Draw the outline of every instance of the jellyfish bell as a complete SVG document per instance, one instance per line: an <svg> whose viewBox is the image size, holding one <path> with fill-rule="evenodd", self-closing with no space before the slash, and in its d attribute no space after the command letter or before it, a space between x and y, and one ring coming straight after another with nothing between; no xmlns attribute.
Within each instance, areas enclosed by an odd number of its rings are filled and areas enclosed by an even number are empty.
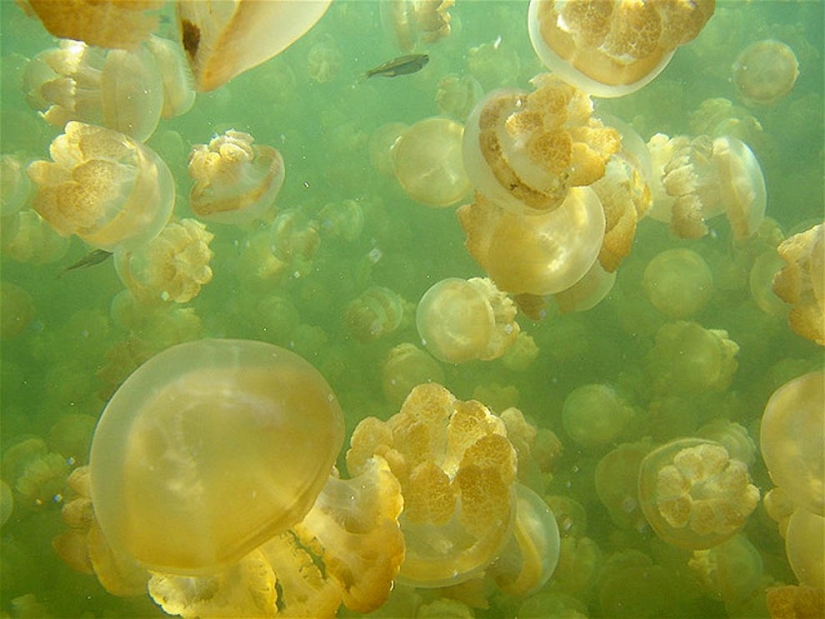
<svg viewBox="0 0 825 619"><path fill-rule="evenodd" d="M740 98L746 105L773 105L791 91L799 75L799 65L793 50L787 45L779 41L769 39L752 43L740 53L732 67L733 80Z"/></svg>
<svg viewBox="0 0 825 619"><path fill-rule="evenodd" d="M411 51L421 44L431 44L451 34L451 16L448 10L454 5L454 0L388 0L380 4L381 21L385 32L397 45L400 50L407 52Z"/></svg>
<svg viewBox="0 0 825 619"><path fill-rule="evenodd" d="M197 90L204 92L215 90L239 74L260 64L280 53L301 37L319 21L331 4L331 0L317 0L309 2L296 2L288 0L272 0L265 2L253 0L237 0L227 3L216 0L198 2L181 2L177 4L177 12L184 49L194 76Z"/></svg>
<svg viewBox="0 0 825 619"><path fill-rule="evenodd" d="M93 437L90 459L92 502L104 536L113 549L154 570L182 574L202 573L232 563L268 539L304 518L327 480L343 439L343 417L335 396L319 372L296 354L267 343L238 340L202 340L173 346L145 362L119 388L103 412Z"/></svg>
<svg viewBox="0 0 825 619"><path fill-rule="evenodd" d="M151 149L122 133L109 129L72 121L65 126L65 133L54 139L50 147L51 161L35 161L28 168L28 177L37 185L32 207L64 238L74 234L95 248L110 251L135 248L155 237L167 223L174 205L175 185L169 168Z"/></svg>
<svg viewBox="0 0 825 619"><path fill-rule="evenodd" d="M533 48L545 66L569 83L597 97L620 97L638 90L654 79L668 64L676 48L693 40L713 14L716 0L699 0L689 3L623 0L582 0L575 2L556 0L531 0L528 11L528 28Z"/></svg>
<svg viewBox="0 0 825 619"><path fill-rule="evenodd" d="M667 250L657 255L650 261L645 269L641 285L652 305L669 319L681 319L693 316L702 310L709 300L713 291L713 278L709 267L700 255L690 250L681 248Z"/></svg>
<svg viewBox="0 0 825 619"><path fill-rule="evenodd" d="M416 123L401 135L393 144L392 153L396 178L406 193L415 200L432 207L439 208L452 206L467 195L471 189L470 182L464 170L461 154L463 128L460 123L446 118L430 118Z"/></svg>

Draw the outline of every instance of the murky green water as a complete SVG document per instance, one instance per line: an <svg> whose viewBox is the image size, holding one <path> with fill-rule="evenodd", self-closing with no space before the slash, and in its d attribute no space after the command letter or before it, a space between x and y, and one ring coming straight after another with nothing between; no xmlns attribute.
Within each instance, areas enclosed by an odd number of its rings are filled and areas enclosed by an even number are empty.
<svg viewBox="0 0 825 619"><path fill-rule="evenodd" d="M10 220L4 218L2 384L3 479L14 491L14 509L0 540L0 614L11 617L144 617L164 615L147 596L120 598L106 593L93 576L72 572L53 552L52 539L65 530L59 512L70 492L65 482L69 470L86 463L92 428L112 392L144 358L180 341L209 337L253 338L293 349L322 372L340 399L349 433L367 415L388 419L400 406L382 387L382 369L389 351L399 343L420 343L410 309L398 328L372 341L360 341L343 318L349 304L372 286L386 287L413 305L441 278L484 276L469 254L453 208L432 209L415 202L370 158L371 138L387 123L411 124L448 113L435 103L440 81L448 74L474 77L485 92L502 87L529 88L528 79L542 71L526 33L527 2L456 1L452 36L425 48L431 62L417 74L362 81L364 71L400 54L381 26L377 2L336 0L319 24L284 53L210 93L198 95L194 108L182 117L162 122L147 143L168 163L177 184L176 217L190 217L186 164L190 148L232 128L280 150L286 165L286 181L277 201L281 213L291 209L318 228L319 247L280 278L261 278L246 250L254 230L210 223L213 279L175 318L148 317L131 330L111 317L112 302L123 289L112 263L60 274L90 250L75 237L59 260L42 263L10 255L5 238ZM519 315L520 328L534 339L539 354L525 369L497 360L440 365L446 387L461 399L477 398L497 412L516 405L537 427L554 431L565 449L557 462L529 482L540 495L573 500L569 548L555 577L531 600L508 597L491 587L448 592L478 617L530 616L655 617L766 616L765 587L798 582L786 561L783 540L760 502L741 531L761 559L762 570L725 602L687 566L692 552L667 545L647 527L616 523L595 492L598 461L621 444L662 443L688 435L717 418L736 421L758 445L760 417L770 393L788 380L822 366L822 348L792 333L784 317L766 314L750 295L749 274L761 248L757 241L736 245L723 218L712 220L712 234L696 241L675 240L662 223L646 219L640 223L631 255L620 265L615 286L605 300L588 312L561 314L551 302L548 317L539 323ZM719 3L715 16L694 42L679 50L666 70L641 91L620 99L595 101L595 110L629 122L646 139L656 133L695 134L695 112L704 100L721 96L739 106L729 70L740 51L754 41L771 38L786 42L798 57L800 76L791 93L774 105L747 109L762 128L749 134L768 189L767 213L786 237L823 220L823 3L812 1ZM690 319L708 329L724 329L739 347L738 366L729 387L687 397L656 386L655 335L667 319L650 306L640 281L651 258L669 248L688 248L704 257L714 278L713 293L704 308ZM26 59L55 44L53 38L9 0L2 2L1 153L27 161L47 158L50 141L60 133L28 106L20 85ZM609 443L583 449L566 432L560 416L565 399L576 387L594 383L613 385L632 411L621 435ZM411 616L417 606L441 596L437 589L411 594L399 587L383 616ZM364 223L347 222L351 235L326 229L322 208L354 201ZM35 448L61 457L22 471L12 449L33 438ZM772 486L759 454L749 472L764 496ZM173 12L167 6L161 33L174 39ZM617 479L636 479L633 467Z"/></svg>

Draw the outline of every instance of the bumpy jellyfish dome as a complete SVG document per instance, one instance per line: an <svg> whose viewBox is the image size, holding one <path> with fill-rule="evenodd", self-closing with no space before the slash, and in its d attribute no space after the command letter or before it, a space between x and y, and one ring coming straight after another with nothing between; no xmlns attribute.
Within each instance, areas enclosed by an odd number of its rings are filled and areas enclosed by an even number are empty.
<svg viewBox="0 0 825 619"><path fill-rule="evenodd" d="M93 439L90 460L92 501L101 529L112 548L133 558L148 568L170 573L197 574L234 562L276 534L300 521L312 506L325 483L343 441L343 418L337 399L324 379L311 365L293 353L270 344L240 340L203 340L174 346L150 359L131 375L116 392L102 414Z"/></svg>
<svg viewBox="0 0 825 619"><path fill-rule="evenodd" d="M792 49L784 43L774 40L763 40L751 44L741 52L733 66L733 80L740 98L747 104L772 105L787 95L793 87L799 74L797 59Z"/></svg>
<svg viewBox="0 0 825 619"><path fill-rule="evenodd" d="M760 446L763 457L774 483L792 498L795 504L821 516L825 514L825 475L822 462L825 457L825 429L823 425L822 413L825 408L825 372L819 371L797 378L780 387L771 397L765 408L760 429Z"/></svg>

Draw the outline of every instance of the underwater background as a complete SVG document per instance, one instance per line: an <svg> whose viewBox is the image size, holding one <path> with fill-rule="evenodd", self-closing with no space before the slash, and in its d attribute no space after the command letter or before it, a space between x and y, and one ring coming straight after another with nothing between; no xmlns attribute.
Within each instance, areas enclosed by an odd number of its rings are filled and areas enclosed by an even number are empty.
<svg viewBox="0 0 825 619"><path fill-rule="evenodd" d="M398 412L403 396L387 386L385 365L391 349L402 343L421 345L411 308L432 285L443 279L485 276L464 247L465 236L452 208L430 208L408 197L388 168L379 133L390 123L412 124L435 115L464 122L473 100L450 104L437 97L447 76L473 77L484 92L506 87L529 89L529 79L544 71L527 35L527 2L456 0L450 36L417 50L429 54L429 64L414 74L364 80L364 72L402 54L382 25L378 2L336 0L316 26L281 54L212 92L199 94L190 112L161 123L146 143L164 159L176 180L175 216L189 218L187 161L191 148L233 128L279 150L287 167L285 182L276 202L279 212L294 211L293 227L318 231L302 251L299 233L289 273L270 279L258 276L254 255L245 252L254 229L210 223L213 277L195 298L161 318L148 311L128 328L112 317L112 303L124 289L111 260L85 269L64 271L90 251L76 236L44 260L3 245L0 439L4 456L2 478L13 493L13 509L0 538L0 617L165 617L148 596L118 598L106 592L93 576L74 572L55 555L51 540L66 529L60 517L70 471L86 463L95 422L115 389L144 359L176 343L208 337L257 339L291 349L310 362L328 380L344 411L347 437L364 417L388 418ZM737 245L724 218L710 221L711 233L698 240L674 239L666 224L647 218L640 222L631 253L619 266L613 290L589 311L563 313L550 303L545 319L535 322L520 313L517 322L539 350L533 359L437 363L438 380L461 400L477 399L498 413L514 405L539 429L551 430L563 450L532 484L567 524L568 552L550 583L526 600L495 592L454 594L469 617L766 617L765 588L798 582L786 559L784 542L760 501L739 535L749 543L745 581L727 588L711 585L687 565L692 552L666 544L649 527L618 524L596 492L598 462L622 444L651 446L691 435L718 419L737 422L758 445L760 418L770 395L787 381L823 367L822 347L793 333L784 315L766 313L751 293L751 269L771 238ZM700 106L708 99L725 98L755 120L745 140L759 159L767 189L767 235L788 237L822 222L824 205L823 34L825 3L819 1L747 1L718 2L715 14L695 40L677 50L666 70L638 92L616 99L594 99L595 112L624 120L646 140L654 134L701 134ZM707 329L724 330L739 347L736 371L728 387L678 399L654 390L656 333L668 320L651 305L641 284L646 267L661 251L684 247L702 256L713 276L713 294L692 320ZM10 0L0 4L0 153L28 161L48 158L49 144L62 130L45 123L27 103L21 82L27 59L56 44L54 38ZM771 106L744 107L731 80L731 67L745 46L765 38L783 41L799 61L799 77L790 94ZM561 416L565 400L574 389L589 384L609 385L632 410L618 437L606 444L583 447L566 432ZM345 317L349 304L373 286L389 289L406 317L379 337L359 337ZM9 450L33 439L62 458L39 460L38 471L21 471ZM758 454L749 472L763 496L773 485ZM173 5L164 6L160 35L176 40ZM399 616L404 606L391 600L376 616ZM611 474L635 480L637 468Z"/></svg>

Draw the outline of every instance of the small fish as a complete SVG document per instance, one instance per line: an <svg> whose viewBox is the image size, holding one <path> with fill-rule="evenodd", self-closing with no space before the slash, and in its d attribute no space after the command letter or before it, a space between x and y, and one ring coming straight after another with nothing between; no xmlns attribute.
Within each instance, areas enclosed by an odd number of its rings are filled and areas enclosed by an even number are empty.
<svg viewBox="0 0 825 619"><path fill-rule="evenodd" d="M391 77L415 73L421 70L429 61L428 55L424 54L413 54L399 57L384 63L367 71L364 76L364 80L374 76Z"/></svg>
<svg viewBox="0 0 825 619"><path fill-rule="evenodd" d="M64 269L58 276L58 278L70 271L81 269L85 269L102 263L111 257L114 253L101 249L97 249L90 252L75 262Z"/></svg>

